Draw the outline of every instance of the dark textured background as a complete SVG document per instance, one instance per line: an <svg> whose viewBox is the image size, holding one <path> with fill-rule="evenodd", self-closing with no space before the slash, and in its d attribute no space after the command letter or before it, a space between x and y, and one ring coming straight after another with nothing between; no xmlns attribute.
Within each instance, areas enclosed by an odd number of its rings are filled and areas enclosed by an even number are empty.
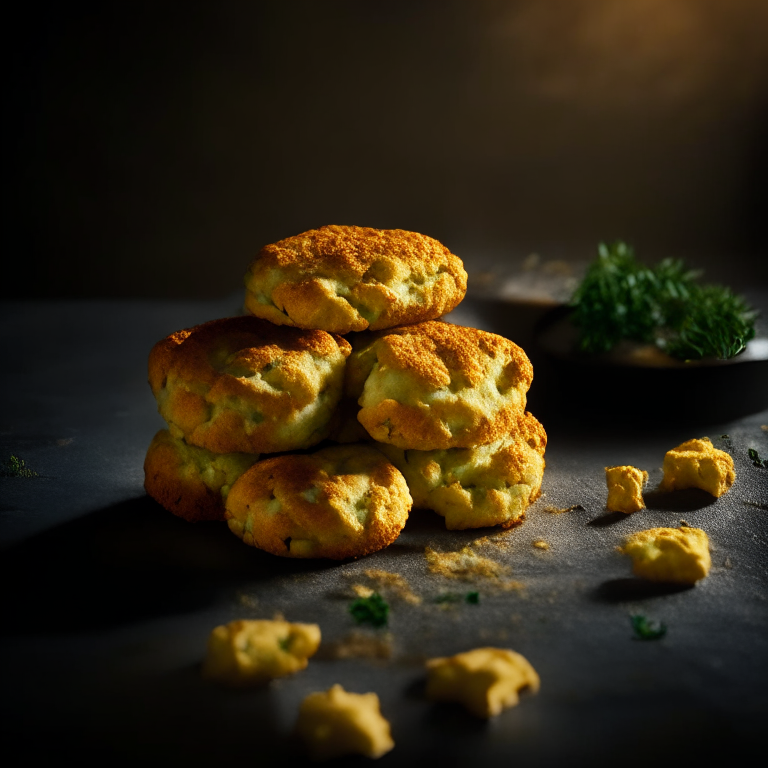
<svg viewBox="0 0 768 768"><path fill-rule="evenodd" d="M6 27L7 75L5 250L14 260L13 279L1 281L5 297L222 297L237 289L249 259L261 245L325 223L344 223L418 230L442 240L472 268L517 264L533 249L546 258L585 259L600 239L627 238L649 262L664 255L682 255L736 285L766 282L766 240L761 196L768 168L768 5L762 0L571 0L568 4L530 0L454 2L312 2L206 3L195 0L184 3L110 2L94 12L81 2L62 4L26 3Z"/></svg>

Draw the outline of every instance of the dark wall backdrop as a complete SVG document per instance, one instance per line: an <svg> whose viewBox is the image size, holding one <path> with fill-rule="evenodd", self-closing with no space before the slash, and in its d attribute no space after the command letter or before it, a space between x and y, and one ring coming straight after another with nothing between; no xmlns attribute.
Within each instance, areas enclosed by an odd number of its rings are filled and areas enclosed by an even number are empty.
<svg viewBox="0 0 768 768"><path fill-rule="evenodd" d="M214 296L236 291L250 257L264 244L328 222L411 229L437 237L474 267L494 261L514 264L532 250L559 258L584 259L600 239L627 238L649 262L664 255L685 255L720 279L766 282L765 186L768 168L768 5L764 0L524 0L281 2L112 2L94 10L77 2L46 5L30 2L6 32L11 53L6 94L6 252L12 256L14 278L2 280L4 296Z"/></svg>

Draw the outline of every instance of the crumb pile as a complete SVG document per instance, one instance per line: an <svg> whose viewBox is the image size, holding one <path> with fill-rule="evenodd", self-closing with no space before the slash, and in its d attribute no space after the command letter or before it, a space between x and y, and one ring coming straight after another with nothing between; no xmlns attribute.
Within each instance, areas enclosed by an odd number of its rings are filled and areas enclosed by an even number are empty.
<svg viewBox="0 0 768 768"><path fill-rule="evenodd" d="M438 241L418 233L347 226L325 226L264 247L246 272L245 316L220 319L171 334L153 347L149 360L149 382L168 427L153 438L145 460L145 489L165 508L188 521L223 520L246 543L281 556L343 559L375 552L398 538L413 504L442 514L449 529L515 525L540 492L547 435L541 425L524 407L534 371L526 355L515 343L497 335L440 321L466 294L466 273L460 260Z"/></svg>

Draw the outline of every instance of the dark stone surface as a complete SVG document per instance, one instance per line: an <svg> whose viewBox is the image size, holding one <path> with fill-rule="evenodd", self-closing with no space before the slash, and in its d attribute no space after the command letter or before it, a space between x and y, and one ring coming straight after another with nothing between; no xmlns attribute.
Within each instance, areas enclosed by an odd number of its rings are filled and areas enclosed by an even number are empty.
<svg viewBox="0 0 768 768"><path fill-rule="evenodd" d="M509 566L521 588L504 592L481 580L458 584L427 573L423 547L454 550L497 531L447 532L437 514L416 509L396 544L361 561L339 563L283 560L243 546L222 524L189 525L171 516L143 494L142 460L151 437L162 424L146 381L146 357L153 343L173 330L237 311L238 297L219 303L90 302L10 304L0 311L3 370L0 424L0 460L14 453L40 474L34 478L0 478L0 515L3 627L0 655L5 743L18 765L57 764L71 756L92 765L207 765L234 760L265 766L302 756L291 733L300 701L307 693L340 683L350 691L377 691L397 744L381 765L407 765L430 760L447 765L666 765L694 759L737 759L762 740L768 678L768 472L748 461L749 447L768 456L768 411L718 423L702 412L699 423L683 426L649 417L631 427L614 425L583 407L564 420L537 411L549 434L543 497L530 509L525 523L477 550ZM256 691L228 691L202 682L198 669L211 628L234 618L267 618L280 611L290 620L319 622L325 642L339 640L355 628L347 611L350 577L372 567L401 572L424 601L419 606L391 600L392 659L388 661L315 659L305 671ZM477 722L457 707L432 705L423 698L423 659L494 644L521 651L541 674L542 689L489 723ZM734 457L738 478L731 491L716 501L704 493L648 494L648 509L627 517L606 512L604 466L628 463L648 470L652 489L659 483L664 452L688 438L706 435ZM616 547L629 532L662 525L678 526L681 519L708 532L712 544L713 572L692 589L650 586L636 580ZM531 327L508 328L499 314L465 301L455 319L524 340ZM637 612L668 625L667 636L655 642L634 641L628 616ZM441 593L473 589L480 592L480 604L434 602ZM546 509L581 506L560 515ZM532 546L537 539L548 541L548 551Z"/></svg>

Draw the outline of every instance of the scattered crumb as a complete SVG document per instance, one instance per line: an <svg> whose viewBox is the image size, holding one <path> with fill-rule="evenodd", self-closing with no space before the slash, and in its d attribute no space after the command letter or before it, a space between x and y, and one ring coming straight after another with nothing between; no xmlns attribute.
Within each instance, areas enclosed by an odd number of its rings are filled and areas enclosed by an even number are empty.
<svg viewBox="0 0 768 768"><path fill-rule="evenodd" d="M429 569L433 573L444 576L454 578L468 579L474 577L496 578L509 574L509 568L497 562L479 555L468 546L457 552L438 552L429 547L425 547L425 555Z"/></svg>
<svg viewBox="0 0 768 768"><path fill-rule="evenodd" d="M580 504L576 504L569 507L563 508L559 508L551 506L545 508L544 511L553 514L560 514L569 512L577 510L584 510L585 508Z"/></svg>
<svg viewBox="0 0 768 768"><path fill-rule="evenodd" d="M549 545L544 539L539 539L532 542L533 546L538 549L547 550L549 549Z"/></svg>
<svg viewBox="0 0 768 768"><path fill-rule="evenodd" d="M317 657L330 660L352 658L385 659L391 658L393 649L393 637L391 633L375 634L354 630L339 641L322 644Z"/></svg>
<svg viewBox="0 0 768 768"><path fill-rule="evenodd" d="M761 430L768 432L768 425L761 425Z"/></svg>
<svg viewBox="0 0 768 768"><path fill-rule="evenodd" d="M377 589L375 590L363 584L353 584L352 589L357 597L369 597L374 591L378 591L391 599L400 599L408 603L416 605L421 603L421 598L412 591L406 578L400 574L378 569L367 569L362 572L362 576L369 580ZM357 572L346 575L350 577L360 578L361 574Z"/></svg>
<svg viewBox="0 0 768 768"><path fill-rule="evenodd" d="M726 558L723 565L727 569L732 569L733 566L730 557L726 557Z"/></svg>
<svg viewBox="0 0 768 768"><path fill-rule="evenodd" d="M69 445L73 442L73 438L68 438L56 439L56 445L62 447Z"/></svg>
<svg viewBox="0 0 768 768"><path fill-rule="evenodd" d="M524 585L520 582L505 578L510 572L509 567L479 555L468 546L457 552L448 552L440 553L426 546L425 555L429 570L433 573L444 577L471 580L477 578L482 578L494 580L490 582L497 589L505 591L520 590Z"/></svg>
<svg viewBox="0 0 768 768"><path fill-rule="evenodd" d="M285 619L284 614L280 611L276 611L273 615L273 621L285 621Z"/></svg>
<svg viewBox="0 0 768 768"><path fill-rule="evenodd" d="M680 526L683 527L693 527L686 520L681 518L680 521Z"/></svg>
<svg viewBox="0 0 768 768"><path fill-rule="evenodd" d="M244 592L238 592L237 597L238 601L242 606L250 608L256 608L258 605L258 599L254 596Z"/></svg>

